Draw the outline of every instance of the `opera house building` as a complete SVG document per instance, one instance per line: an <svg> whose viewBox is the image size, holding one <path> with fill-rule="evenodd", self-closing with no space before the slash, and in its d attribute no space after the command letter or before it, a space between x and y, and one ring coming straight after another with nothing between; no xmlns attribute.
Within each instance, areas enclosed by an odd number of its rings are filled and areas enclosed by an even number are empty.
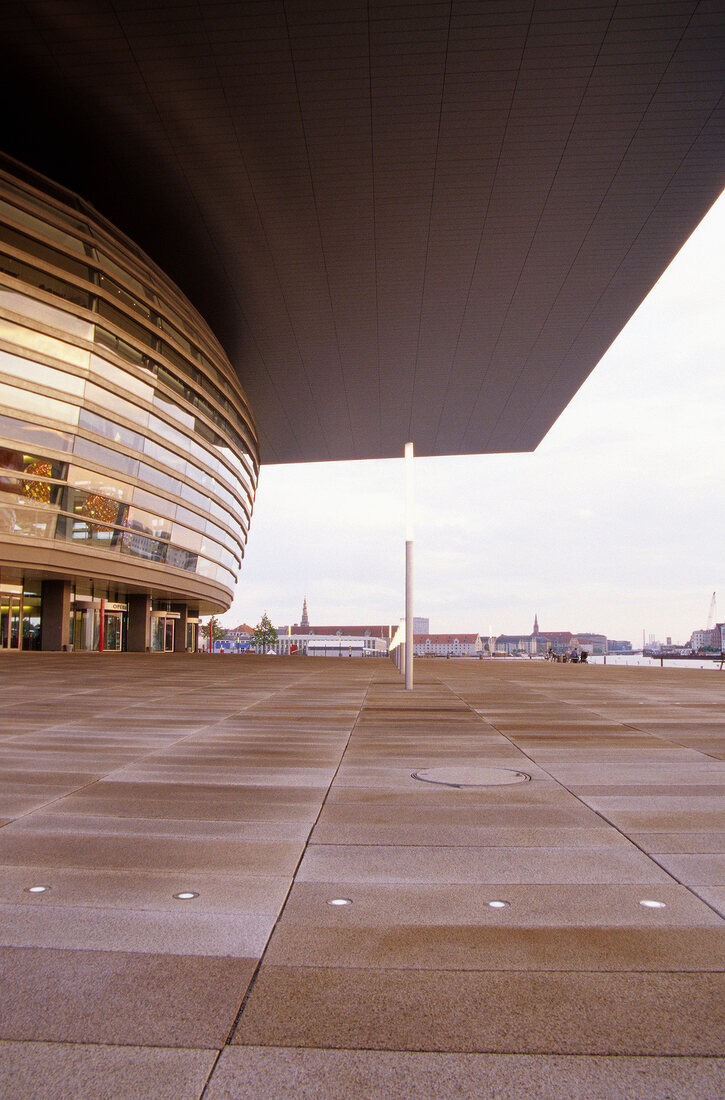
<svg viewBox="0 0 725 1100"><path fill-rule="evenodd" d="M0 561L0 645L3 649L173 651L196 650L199 615L228 608L244 554L259 467L256 428L238 378L210 329L182 293L144 253L79 197L5 157L0 160Z"/></svg>

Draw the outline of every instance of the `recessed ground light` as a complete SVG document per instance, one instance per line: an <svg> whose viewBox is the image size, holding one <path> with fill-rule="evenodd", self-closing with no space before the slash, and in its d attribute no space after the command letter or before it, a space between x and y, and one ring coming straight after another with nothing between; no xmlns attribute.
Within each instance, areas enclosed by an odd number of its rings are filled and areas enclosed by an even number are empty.
<svg viewBox="0 0 725 1100"><path fill-rule="evenodd" d="M174 898L181 900L187 900L195 898L199 896L198 892L188 891L184 891L174 895Z"/></svg>
<svg viewBox="0 0 725 1100"><path fill-rule="evenodd" d="M643 899L638 903L642 906L648 908L662 908L666 907L666 903L657 900L647 899Z"/></svg>
<svg viewBox="0 0 725 1100"><path fill-rule="evenodd" d="M51 888L46 885L35 885L26 889L26 892L33 893L40 893L45 892Z"/></svg>
<svg viewBox="0 0 725 1100"><path fill-rule="evenodd" d="M488 907L496 909L502 908L510 906L510 902L503 900L491 900L486 903Z"/></svg>
<svg viewBox="0 0 725 1100"><path fill-rule="evenodd" d="M328 904L332 906L346 906L352 904L352 899L346 898L333 898L328 900Z"/></svg>

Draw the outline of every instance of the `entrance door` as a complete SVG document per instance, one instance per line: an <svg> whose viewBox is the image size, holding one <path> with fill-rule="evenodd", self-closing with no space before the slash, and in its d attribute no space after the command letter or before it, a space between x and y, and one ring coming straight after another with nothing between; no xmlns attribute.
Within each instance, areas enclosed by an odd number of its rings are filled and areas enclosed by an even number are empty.
<svg viewBox="0 0 725 1100"><path fill-rule="evenodd" d="M122 613L106 613L105 617L104 636L104 650L109 651L121 651L122 647Z"/></svg>
<svg viewBox="0 0 725 1100"><path fill-rule="evenodd" d="M152 615L151 622L151 647L153 652L172 652L174 648L174 619L168 618L164 615Z"/></svg>
<svg viewBox="0 0 725 1100"><path fill-rule="evenodd" d="M20 596L2 593L0 597L0 649L20 649L22 601Z"/></svg>

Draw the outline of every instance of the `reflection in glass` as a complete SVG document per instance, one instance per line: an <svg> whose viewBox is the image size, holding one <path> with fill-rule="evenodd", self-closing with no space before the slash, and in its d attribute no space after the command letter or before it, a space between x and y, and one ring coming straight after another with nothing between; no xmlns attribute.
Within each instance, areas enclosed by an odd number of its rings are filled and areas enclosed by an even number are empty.
<svg viewBox="0 0 725 1100"><path fill-rule="evenodd" d="M79 436L75 438L73 449L74 454L97 462L101 465L105 465L118 472L123 472L132 476L137 476L139 468L139 461L120 452L112 450Z"/></svg>
<svg viewBox="0 0 725 1100"><path fill-rule="evenodd" d="M103 472L98 472L74 465L69 465L67 477L68 484L88 492L100 492L105 496L120 500L130 501L134 488L127 483L116 480L110 475Z"/></svg>
<svg viewBox="0 0 725 1100"><path fill-rule="evenodd" d="M39 650L41 642L40 632L41 628L41 602L40 595L26 592L23 597L22 606L22 650Z"/></svg>
<svg viewBox="0 0 725 1100"><path fill-rule="evenodd" d="M88 367L90 353L74 345L42 333L34 329L19 325L4 319L0 319L0 337L5 340L18 346L82 367Z"/></svg>
<svg viewBox="0 0 725 1100"><path fill-rule="evenodd" d="M121 549L124 553L151 561L162 562L166 560L168 544L152 537L152 532L144 525L136 521L128 521L127 528L121 538Z"/></svg>
<svg viewBox="0 0 725 1100"><path fill-rule="evenodd" d="M190 551L173 546L169 546L166 555L166 564L192 572L197 571L198 556Z"/></svg>
<svg viewBox="0 0 725 1100"><path fill-rule="evenodd" d="M175 517L180 507L173 502L137 487L133 491L133 500L134 504L151 511L155 514L164 516L171 520Z"/></svg>
<svg viewBox="0 0 725 1100"><path fill-rule="evenodd" d="M134 506L129 509L126 525L129 526L134 523L140 530L142 528L155 537L168 541L171 537L170 529L171 525L166 517L157 516Z"/></svg>
<svg viewBox="0 0 725 1100"><path fill-rule="evenodd" d="M0 596L0 649L20 649L22 605L22 596L4 592Z"/></svg>
<svg viewBox="0 0 725 1100"><path fill-rule="evenodd" d="M87 402L93 402L107 411L124 417L146 428L148 424L149 415L147 411L117 395L88 381L85 390L85 397Z"/></svg>
<svg viewBox="0 0 725 1100"><path fill-rule="evenodd" d="M75 405L0 382L0 402L12 409L42 417L53 419L65 424L72 425L78 423L79 407Z"/></svg>
<svg viewBox="0 0 725 1100"><path fill-rule="evenodd" d="M44 445L58 450L71 451L74 437L69 433L64 432L29 423L20 419L0 415L0 433L14 440L26 442L37 447Z"/></svg>
<svg viewBox="0 0 725 1100"><path fill-rule="evenodd" d="M80 411L79 426L102 436L113 442L138 451L142 450L144 442L143 436L131 430L86 409Z"/></svg>
<svg viewBox="0 0 725 1100"><path fill-rule="evenodd" d="M33 362L32 360L0 350L0 370L15 377L50 387L69 395L82 396L85 388L85 380L81 377L56 368Z"/></svg>

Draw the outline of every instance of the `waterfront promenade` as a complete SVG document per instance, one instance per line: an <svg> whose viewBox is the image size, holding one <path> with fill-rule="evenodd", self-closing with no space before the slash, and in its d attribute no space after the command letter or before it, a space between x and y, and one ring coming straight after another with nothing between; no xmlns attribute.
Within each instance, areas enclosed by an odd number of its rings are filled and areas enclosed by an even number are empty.
<svg viewBox="0 0 725 1100"><path fill-rule="evenodd" d="M558 665L523 661L418 660L413 694L388 660L6 653L0 660L2 703L0 734L0 1096L5 1100L229 1100L279 1097L540 1100L713 1100L725 1094L725 677L712 671Z"/></svg>

